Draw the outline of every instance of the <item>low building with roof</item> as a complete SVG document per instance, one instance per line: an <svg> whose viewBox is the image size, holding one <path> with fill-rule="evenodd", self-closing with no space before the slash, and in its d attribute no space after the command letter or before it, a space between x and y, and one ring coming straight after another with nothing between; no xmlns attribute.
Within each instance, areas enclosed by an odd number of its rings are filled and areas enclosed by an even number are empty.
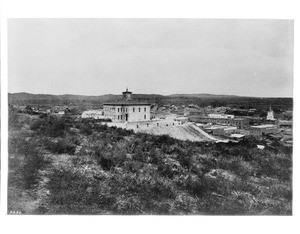
<svg viewBox="0 0 300 234"><path fill-rule="evenodd" d="M231 134L230 137L230 139L232 139L236 141L238 141L242 140L245 136L246 135L240 134Z"/></svg>
<svg viewBox="0 0 300 234"><path fill-rule="evenodd" d="M101 110L86 110L88 111L84 111L81 116L81 118L87 118L100 119L104 119L105 117L103 115L103 111Z"/></svg>
<svg viewBox="0 0 300 234"><path fill-rule="evenodd" d="M262 136L266 134L274 134L278 132L278 126L273 124L264 124L266 125L250 126L249 130L250 130L251 135L256 136Z"/></svg>
<svg viewBox="0 0 300 234"><path fill-rule="evenodd" d="M228 118L230 119L224 118L218 118L200 117L189 117L189 120L193 122L202 123L220 124L230 126L235 126L239 129L248 129L249 125L249 120L245 118Z"/></svg>
<svg viewBox="0 0 300 234"><path fill-rule="evenodd" d="M224 126L217 128L213 129L212 134L213 132L213 135L225 136L229 136L229 135L237 130L237 127L233 126Z"/></svg>
<svg viewBox="0 0 300 234"><path fill-rule="evenodd" d="M178 121L179 121L183 123L188 122L188 118L184 116L179 116L177 117L173 120Z"/></svg>
<svg viewBox="0 0 300 234"><path fill-rule="evenodd" d="M112 122L132 122L149 121L150 119L150 108L151 104L150 103L142 102L137 100L133 100L132 96L132 92L128 91L128 89L125 89L127 90L123 92L123 98L114 102L110 102L106 103L103 104L104 108L104 116L112 120Z"/></svg>
<svg viewBox="0 0 300 234"><path fill-rule="evenodd" d="M225 114L215 113L212 113L208 114L208 117L211 118L226 119L233 119L234 117L234 115Z"/></svg>

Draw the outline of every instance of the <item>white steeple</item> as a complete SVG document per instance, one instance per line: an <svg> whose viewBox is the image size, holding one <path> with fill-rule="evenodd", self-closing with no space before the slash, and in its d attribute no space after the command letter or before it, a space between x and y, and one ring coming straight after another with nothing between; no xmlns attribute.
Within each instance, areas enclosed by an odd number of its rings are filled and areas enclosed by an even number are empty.
<svg viewBox="0 0 300 234"><path fill-rule="evenodd" d="M270 108L267 114L267 120L275 120L274 115L274 113L271 107L271 106L270 104Z"/></svg>

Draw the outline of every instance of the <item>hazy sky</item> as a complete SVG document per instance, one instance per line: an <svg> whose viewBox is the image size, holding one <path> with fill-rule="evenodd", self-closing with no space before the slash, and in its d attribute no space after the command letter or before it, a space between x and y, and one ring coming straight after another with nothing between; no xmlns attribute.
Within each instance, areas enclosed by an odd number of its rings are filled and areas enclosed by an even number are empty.
<svg viewBox="0 0 300 234"><path fill-rule="evenodd" d="M250 96L273 96L291 97L293 93L293 21L289 20L214 20L192 19L9 19L8 26L8 60L9 92L22 92L56 94L72 94L99 95L111 93L118 94L127 87L135 93L151 93L162 94L185 93L199 93L228 94Z"/></svg>

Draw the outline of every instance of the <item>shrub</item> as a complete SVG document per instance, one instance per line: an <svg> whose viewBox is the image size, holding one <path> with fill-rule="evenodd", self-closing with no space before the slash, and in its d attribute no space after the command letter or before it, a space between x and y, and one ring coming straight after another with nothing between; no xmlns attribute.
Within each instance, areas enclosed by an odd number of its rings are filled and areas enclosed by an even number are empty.
<svg viewBox="0 0 300 234"><path fill-rule="evenodd" d="M46 121L43 119L39 119L37 120L30 125L30 129L34 131L44 131L46 127Z"/></svg>
<svg viewBox="0 0 300 234"><path fill-rule="evenodd" d="M63 137L65 134L66 129L67 131L66 123L65 125L64 119L53 119L55 120L51 121L46 129L46 134L52 137Z"/></svg>
<svg viewBox="0 0 300 234"><path fill-rule="evenodd" d="M114 166L115 166L114 160L112 159L111 154L100 149L97 149L95 152L96 159L99 164L103 169L108 171L109 170Z"/></svg>
<svg viewBox="0 0 300 234"><path fill-rule="evenodd" d="M55 116L49 116L48 118L44 118L36 120L31 126L30 125L31 130L37 131L39 134L43 134L47 136L54 137L63 137L68 128L67 127L63 118L60 118L60 119Z"/></svg>
<svg viewBox="0 0 300 234"><path fill-rule="evenodd" d="M91 135L93 132L92 126L91 125L87 123L88 124L84 124L80 126L80 133L84 134L85 135Z"/></svg>
<svg viewBox="0 0 300 234"><path fill-rule="evenodd" d="M198 176L193 176L189 175L185 182L185 187L189 193L193 195L193 196L202 197L205 192L206 192L207 186L203 177L199 178Z"/></svg>
<svg viewBox="0 0 300 234"><path fill-rule="evenodd" d="M20 114L18 114L16 110L12 110L10 107L9 112L8 121L9 129L20 129L22 126L22 124L19 118Z"/></svg>
<svg viewBox="0 0 300 234"><path fill-rule="evenodd" d="M45 144L46 149L52 152L53 153L64 154L71 154L71 155L75 153L76 145L70 143L63 139L60 139L55 142L54 142L50 140L46 140L44 144Z"/></svg>
<svg viewBox="0 0 300 234"><path fill-rule="evenodd" d="M10 157L9 166L10 170L9 177L9 183L15 183L19 186L23 187L25 189L30 189L34 187L38 182L40 178L39 171L44 169L48 164L49 166L50 161L44 158L44 156L40 153L36 147L36 142L30 141L20 138L16 138L9 141L10 154L14 153L16 155L12 160Z"/></svg>

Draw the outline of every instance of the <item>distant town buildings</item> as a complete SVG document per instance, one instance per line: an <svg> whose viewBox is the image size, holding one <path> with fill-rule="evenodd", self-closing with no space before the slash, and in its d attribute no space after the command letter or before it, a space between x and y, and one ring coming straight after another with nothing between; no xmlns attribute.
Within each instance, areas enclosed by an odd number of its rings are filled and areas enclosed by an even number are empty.
<svg viewBox="0 0 300 234"><path fill-rule="evenodd" d="M104 117L112 120L112 122L132 122L149 121L150 119L150 108L151 104L149 103L142 102L135 100L132 99L132 92L128 91L128 89L125 89L127 90L123 92L123 98L114 102L105 103L103 104L104 108Z"/></svg>

